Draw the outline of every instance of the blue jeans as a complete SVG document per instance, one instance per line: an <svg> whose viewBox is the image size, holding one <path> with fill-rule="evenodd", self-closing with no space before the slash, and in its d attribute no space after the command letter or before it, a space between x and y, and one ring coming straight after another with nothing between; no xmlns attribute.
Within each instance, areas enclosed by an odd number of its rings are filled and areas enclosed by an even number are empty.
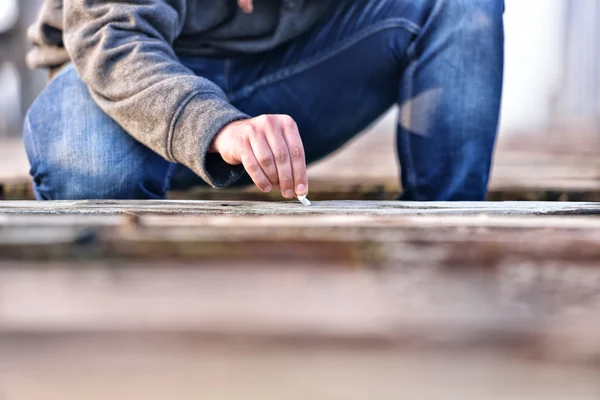
<svg viewBox="0 0 600 400"><path fill-rule="evenodd" d="M304 35L268 53L230 58L180 58L182 62L196 73L213 81L227 93L232 104L249 115L288 114L296 120L302 137L308 162L313 162L333 152L374 121L394 104L401 106L397 134L397 150L402 172L403 199L419 201L484 200L486 193L499 116L503 71L503 0L337 0L326 18ZM30 109L25 122L24 139L31 166L37 199L162 199L170 189L182 189L204 183L187 168L167 161L136 141L99 109L73 67L68 66L52 80ZM243 178L240 184L251 183Z"/></svg>

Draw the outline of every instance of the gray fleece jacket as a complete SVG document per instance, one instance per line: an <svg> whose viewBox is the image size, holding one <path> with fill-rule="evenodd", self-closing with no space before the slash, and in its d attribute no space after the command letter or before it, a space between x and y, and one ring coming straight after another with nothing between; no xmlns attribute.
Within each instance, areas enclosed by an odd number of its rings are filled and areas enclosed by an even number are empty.
<svg viewBox="0 0 600 400"><path fill-rule="evenodd" d="M236 0L45 0L37 21L30 29L29 38L34 47L27 56L30 68L55 68L72 61L83 81L87 84L96 103L129 134L168 160L187 166L214 187L228 186L238 179L243 170L229 166L217 155L207 153L214 138L227 123L248 117L228 103L226 95L218 86L206 79L196 76L178 61L178 56L216 56L265 52L305 32L324 14L331 0L255 0L254 14L246 15L238 8Z"/></svg>

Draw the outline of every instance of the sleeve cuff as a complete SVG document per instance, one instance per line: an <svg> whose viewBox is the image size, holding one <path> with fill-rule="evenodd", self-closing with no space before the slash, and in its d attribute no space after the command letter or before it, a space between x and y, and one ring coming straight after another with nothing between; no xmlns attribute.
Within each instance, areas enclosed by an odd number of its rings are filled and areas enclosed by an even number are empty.
<svg viewBox="0 0 600 400"><path fill-rule="evenodd" d="M212 187L217 188L228 187L237 181L245 172L243 166L233 166L226 163L219 154L209 153L210 148L215 137L226 125L237 120L247 119L251 117L238 110L216 93L201 93L194 95L183 105L174 125L170 146L170 155L173 161L185 165L193 171Z"/></svg>

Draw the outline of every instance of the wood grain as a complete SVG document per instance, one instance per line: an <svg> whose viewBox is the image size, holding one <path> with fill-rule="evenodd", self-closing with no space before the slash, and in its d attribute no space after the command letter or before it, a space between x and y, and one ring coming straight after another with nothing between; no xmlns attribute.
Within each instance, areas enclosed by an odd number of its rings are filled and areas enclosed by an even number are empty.
<svg viewBox="0 0 600 400"><path fill-rule="evenodd" d="M411 397L426 399L597 399L600 391L600 221L595 203L459 203L319 202L308 208L296 203L207 201L4 202L0 204L0 399L112 399L197 398L358 399Z"/></svg>

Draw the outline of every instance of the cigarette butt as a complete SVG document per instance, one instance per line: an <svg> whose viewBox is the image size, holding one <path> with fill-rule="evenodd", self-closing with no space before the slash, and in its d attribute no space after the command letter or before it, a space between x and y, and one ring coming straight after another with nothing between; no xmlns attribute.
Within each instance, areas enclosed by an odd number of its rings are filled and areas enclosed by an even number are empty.
<svg viewBox="0 0 600 400"><path fill-rule="evenodd" d="M298 196L298 200L305 206L311 206L312 203L308 200L306 196Z"/></svg>

